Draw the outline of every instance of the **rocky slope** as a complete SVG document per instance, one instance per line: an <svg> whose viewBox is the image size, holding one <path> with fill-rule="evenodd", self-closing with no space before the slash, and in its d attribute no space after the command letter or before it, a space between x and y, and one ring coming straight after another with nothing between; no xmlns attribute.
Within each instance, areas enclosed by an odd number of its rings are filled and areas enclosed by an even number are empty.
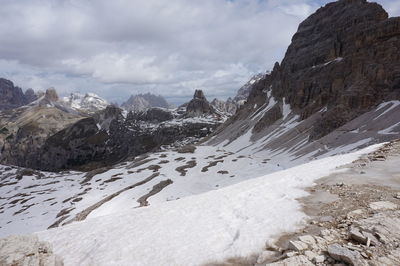
<svg viewBox="0 0 400 266"><path fill-rule="evenodd" d="M266 76L264 75L266 74L259 73L251 78L250 80L239 89L236 95L233 99L233 102L240 106L240 105L244 104L251 92L253 85Z"/></svg>
<svg viewBox="0 0 400 266"><path fill-rule="evenodd" d="M272 72L253 84L248 100L231 119L216 133L214 138L210 143L217 144L226 140L231 141L250 132L252 141L260 143L259 149L291 151L293 156L300 156L311 152L326 153L332 148L359 142L365 144L398 138L400 117L397 115L400 96L400 18L390 18L380 5L362 0L341 0L322 7L301 23L281 63L276 63Z"/></svg>
<svg viewBox="0 0 400 266"><path fill-rule="evenodd" d="M125 102L121 105L121 107L128 111L139 112L139 111L143 111L149 108L154 107L169 108L169 104L168 103L162 96L158 96L150 93L145 93L147 94L143 94L133 95Z"/></svg>
<svg viewBox="0 0 400 266"><path fill-rule="evenodd" d="M69 112L62 106L57 103L58 97L54 89L48 89L43 96L29 105L18 108L0 112L0 149L1 153L0 160L3 163L24 166L29 166L34 162L38 160L38 151L45 141L49 137L68 126L83 118L80 114Z"/></svg>
<svg viewBox="0 0 400 266"><path fill-rule="evenodd" d="M227 114L225 115L230 116L236 113L238 106L238 105L233 99L229 97L226 101L220 100L216 98L212 100L210 104L217 110L222 113Z"/></svg>
<svg viewBox="0 0 400 266"><path fill-rule="evenodd" d="M10 81L2 78L0 78L0 110L6 110L16 108L27 104L37 99L36 95L32 89L28 89L24 94L21 88L17 87L13 86L15 85Z"/></svg>

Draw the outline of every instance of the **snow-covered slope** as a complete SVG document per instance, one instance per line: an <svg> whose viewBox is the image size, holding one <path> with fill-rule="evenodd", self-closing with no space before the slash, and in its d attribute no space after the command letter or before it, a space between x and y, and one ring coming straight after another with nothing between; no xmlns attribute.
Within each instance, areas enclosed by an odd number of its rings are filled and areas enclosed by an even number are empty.
<svg viewBox="0 0 400 266"><path fill-rule="evenodd" d="M108 102L99 96L93 93L86 93L85 95L77 93L71 93L70 96L66 97L63 98L62 101L64 104L76 110L84 111L89 112L96 112L102 110L103 110L109 105Z"/></svg>
<svg viewBox="0 0 400 266"><path fill-rule="evenodd" d="M46 240L53 244L55 252L63 256L66 265L198 265L234 256L243 256L262 250L266 239L271 239L279 233L294 231L304 218L300 204L295 199L307 194L302 188L312 185L314 180L336 171L344 171L337 168L356 159L362 154L369 152L378 147L374 146L351 154L341 155L318 160L296 167L260 177L221 189L182 199L144 208L127 210L111 215L91 219L59 228L38 233L41 240Z"/></svg>

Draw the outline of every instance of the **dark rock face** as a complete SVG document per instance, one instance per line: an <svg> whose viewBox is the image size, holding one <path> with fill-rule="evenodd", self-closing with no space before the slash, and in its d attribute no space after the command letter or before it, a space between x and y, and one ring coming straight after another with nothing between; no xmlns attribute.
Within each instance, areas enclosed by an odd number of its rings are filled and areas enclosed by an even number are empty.
<svg viewBox="0 0 400 266"><path fill-rule="evenodd" d="M54 88L50 88L46 90L45 95L45 99L51 102L57 102L59 99L58 95L55 89Z"/></svg>
<svg viewBox="0 0 400 266"><path fill-rule="evenodd" d="M15 87L13 83L11 81L4 79L0 78L0 110L4 110L16 108L24 105L28 103L30 102L26 99L26 98L21 88L17 87Z"/></svg>
<svg viewBox="0 0 400 266"><path fill-rule="evenodd" d="M186 109L186 116L191 117L200 116L215 113L215 110L207 100L202 90L196 90L193 99L187 104Z"/></svg>
<svg viewBox="0 0 400 266"><path fill-rule="evenodd" d="M300 24L297 33L293 36L292 41L281 64L276 63L272 73L254 84L246 105L237 114L235 119L245 116L254 104L264 104L268 90L272 90L272 95L277 99L286 103L290 104L291 108L304 119L326 107L327 111L322 116L314 125L310 138L312 140L318 139L386 100L400 99L400 17L388 18L388 15L380 5L362 0L340 0L321 8ZM276 117L276 113L271 114Z"/></svg>
<svg viewBox="0 0 400 266"><path fill-rule="evenodd" d="M36 100L37 100L37 96L34 91L34 90L30 88L31 89L27 89L24 94L25 98L28 104L29 103L30 103Z"/></svg>
<svg viewBox="0 0 400 266"><path fill-rule="evenodd" d="M142 112L135 112L137 113L130 112L128 115L127 120L133 121L135 120L148 122L153 123L158 123L166 121L171 120L174 118L173 114L169 111L164 109L158 108L152 108Z"/></svg>
<svg viewBox="0 0 400 266"><path fill-rule="evenodd" d="M114 164L125 159L139 155L156 149L163 145L173 144L178 141L193 137L199 138L204 137L216 128L219 124L199 122L164 124L159 124L159 120L167 118L163 110L157 109L139 114L130 113L125 120L121 114L121 110L115 107L108 107L105 111L94 117L83 119L50 137L46 141L38 155L38 160L29 167L34 168L48 170L53 170L75 168L83 166L87 169L95 168L101 166ZM147 121L154 121L157 120L155 124Z"/></svg>

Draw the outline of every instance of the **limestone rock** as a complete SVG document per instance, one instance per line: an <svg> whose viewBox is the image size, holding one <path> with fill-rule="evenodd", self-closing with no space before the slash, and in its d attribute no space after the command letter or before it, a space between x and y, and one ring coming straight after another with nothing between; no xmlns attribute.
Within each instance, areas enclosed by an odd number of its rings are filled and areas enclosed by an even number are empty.
<svg viewBox="0 0 400 266"><path fill-rule="evenodd" d="M388 201L380 201L378 202L374 202L369 204L369 207L373 210L394 210L398 208L398 205Z"/></svg>
<svg viewBox="0 0 400 266"><path fill-rule="evenodd" d="M356 251L352 251L338 244L333 244L328 246L328 252L331 257L339 261L342 261L355 266L364 265L361 261L360 254Z"/></svg>
<svg viewBox="0 0 400 266"><path fill-rule="evenodd" d="M46 266L63 266L63 260L58 256L54 254L49 243L45 242L40 242L37 237L38 236L30 235L28 236L11 236L0 240L0 265L9 266L31 266L35 265Z"/></svg>
<svg viewBox="0 0 400 266"><path fill-rule="evenodd" d="M307 243L305 243L301 241L289 241L289 245L288 248L295 251L302 251L307 249L308 247Z"/></svg>

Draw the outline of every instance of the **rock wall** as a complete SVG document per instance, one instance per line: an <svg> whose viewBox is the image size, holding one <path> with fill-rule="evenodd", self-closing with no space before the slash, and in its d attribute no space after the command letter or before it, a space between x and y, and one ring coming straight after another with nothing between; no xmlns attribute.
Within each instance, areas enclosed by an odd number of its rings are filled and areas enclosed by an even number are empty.
<svg viewBox="0 0 400 266"><path fill-rule="evenodd" d="M231 120L243 119L253 112L252 106L265 104L268 90L272 90L272 96L278 100L287 103L304 120L326 107L327 111L314 124L310 136L310 140L315 140L324 136L380 103L386 100L400 99L400 17L389 18L385 10L378 4L368 2L364 0L341 0L322 7L300 24L297 33L293 36L292 41L281 64L276 63L272 73L267 75L255 83L246 103ZM276 117L276 113L271 114Z"/></svg>

